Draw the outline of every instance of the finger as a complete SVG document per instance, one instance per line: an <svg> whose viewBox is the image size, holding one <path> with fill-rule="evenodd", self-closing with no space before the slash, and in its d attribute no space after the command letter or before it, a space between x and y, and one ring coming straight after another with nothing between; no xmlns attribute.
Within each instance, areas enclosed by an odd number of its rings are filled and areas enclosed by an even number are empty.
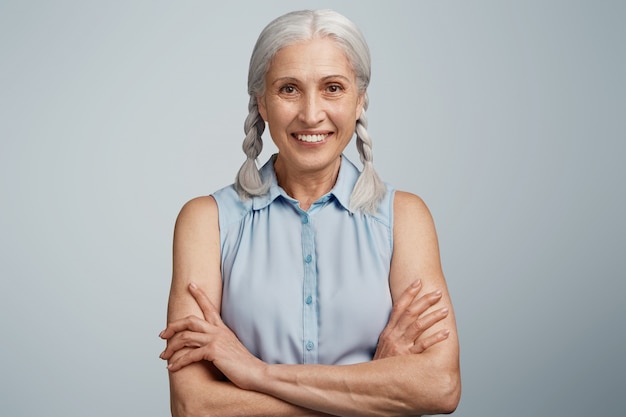
<svg viewBox="0 0 626 417"><path fill-rule="evenodd" d="M181 369L190 364L204 360L204 354L203 349L199 348L192 350L173 361L167 365L167 369L171 372L175 372Z"/></svg>
<svg viewBox="0 0 626 417"><path fill-rule="evenodd" d="M189 285L190 292L200 307L203 313L205 320L209 321L210 323L215 324L216 316L220 317L219 313L217 309L209 299L205 292L194 283L192 281ZM218 320L221 321L221 318Z"/></svg>
<svg viewBox="0 0 626 417"><path fill-rule="evenodd" d="M416 280L408 287L404 291L398 300L393 306L391 314L386 327L391 328L396 327L400 319L406 310L412 303L418 293L421 289L421 280Z"/></svg>
<svg viewBox="0 0 626 417"><path fill-rule="evenodd" d="M176 320L169 323L166 329L161 332L159 336L163 339L168 339L174 336L176 333L187 330L202 333L208 332L209 328L208 329L209 324L204 320L195 316L191 315L186 317L182 319Z"/></svg>
<svg viewBox="0 0 626 417"><path fill-rule="evenodd" d="M418 354L423 352L434 345L441 342L445 340L449 337L450 331L446 329L447 330L442 330L434 334L424 338L416 342L414 346L410 349L411 353L416 353Z"/></svg>
<svg viewBox="0 0 626 417"><path fill-rule="evenodd" d="M418 337L435 324L440 321L447 317L449 313L449 309L445 307L427 314L417 319L406 329L405 333L405 337L413 341L415 341Z"/></svg>
<svg viewBox="0 0 626 417"><path fill-rule="evenodd" d="M160 354L160 358L166 360L170 359L178 350L185 348L197 348L203 346L209 342L210 338L206 333L200 333L187 331L183 331L177 333L167 341L166 349Z"/></svg>
<svg viewBox="0 0 626 417"><path fill-rule="evenodd" d="M438 302L442 296L442 290L436 290L418 298L414 299L410 306L408 306L398 321L397 327L399 332L405 333L410 326L413 326L417 319L423 315L426 311Z"/></svg>

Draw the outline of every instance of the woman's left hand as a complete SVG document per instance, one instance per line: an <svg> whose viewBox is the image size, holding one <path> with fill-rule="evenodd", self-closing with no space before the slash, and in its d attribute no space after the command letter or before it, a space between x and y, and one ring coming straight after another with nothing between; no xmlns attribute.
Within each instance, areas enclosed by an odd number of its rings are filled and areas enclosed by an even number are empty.
<svg viewBox="0 0 626 417"><path fill-rule="evenodd" d="M190 292L202 310L205 319L191 316L169 323L166 329L160 333L160 337L167 341L167 347L160 356L163 360L170 360L177 351L186 348L192 349L171 361L168 366L169 372L175 372L192 363L204 360L210 361L233 383L243 389L250 389L255 378L260 378L266 364L251 354L243 345L232 331L224 324L218 311L202 290L192 283L188 286Z"/></svg>
<svg viewBox="0 0 626 417"><path fill-rule="evenodd" d="M389 357L422 353L434 345L447 339L449 335L449 330L445 329L423 337L424 333L437 323L447 317L449 310L446 306L430 312L427 311L440 301L442 295L441 291L435 291L422 295L418 295L422 288L421 281L417 280L406 289L394 305L387 326L382 330L373 360Z"/></svg>

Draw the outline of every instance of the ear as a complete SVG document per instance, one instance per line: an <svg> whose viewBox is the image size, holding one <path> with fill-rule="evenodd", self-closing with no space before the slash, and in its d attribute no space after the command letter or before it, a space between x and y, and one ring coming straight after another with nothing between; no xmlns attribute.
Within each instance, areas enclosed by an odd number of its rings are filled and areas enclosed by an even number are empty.
<svg viewBox="0 0 626 417"><path fill-rule="evenodd" d="M257 104L258 109L259 113L265 122L267 122L268 118L267 117L267 110L265 102L265 96L256 96Z"/></svg>
<svg viewBox="0 0 626 417"><path fill-rule="evenodd" d="M366 92L365 91L361 93L360 93L357 99L356 112L356 121L360 118L363 111L364 102L365 100L365 96Z"/></svg>

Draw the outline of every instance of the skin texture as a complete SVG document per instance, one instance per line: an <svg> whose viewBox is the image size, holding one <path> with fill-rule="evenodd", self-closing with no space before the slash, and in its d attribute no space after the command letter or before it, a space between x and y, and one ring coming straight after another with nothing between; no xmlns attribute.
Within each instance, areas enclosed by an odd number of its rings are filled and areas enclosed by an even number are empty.
<svg viewBox="0 0 626 417"><path fill-rule="evenodd" d="M343 51L329 39L317 39L288 46L280 50L275 56L265 77L266 93L258 98L259 112L268 125L271 136L279 151L275 167L279 183L289 195L300 201L301 207L306 210L314 200L330 190L334 184L340 167L340 156L353 136L356 121L361 114L364 95L357 87L355 74ZM295 138L300 134L328 134L323 141L315 143L302 142Z"/></svg>
<svg viewBox="0 0 626 417"><path fill-rule="evenodd" d="M389 280L393 309L389 322L381 334L374 361L346 366L310 365L269 365L251 355L222 321L220 315L221 293L220 251L217 207L212 197L200 197L185 204L177 220L174 236L174 268L168 311L168 326L160 335L168 344L161 357L169 362L172 412L174 416L214 415L277 416L310 416L421 415L453 412L459 400L460 386L458 341L452 306L441 268L436 233L430 213L421 199L409 193L397 192L394 201L394 249ZM283 48L275 57L266 76L266 92L259 100L259 109L279 150L275 167L280 185L305 208L331 189L337 177L341 154L350 140L361 109L363 93L357 90L354 72L342 52L330 39L316 39ZM312 144L298 140L300 134L327 134L321 142Z"/></svg>

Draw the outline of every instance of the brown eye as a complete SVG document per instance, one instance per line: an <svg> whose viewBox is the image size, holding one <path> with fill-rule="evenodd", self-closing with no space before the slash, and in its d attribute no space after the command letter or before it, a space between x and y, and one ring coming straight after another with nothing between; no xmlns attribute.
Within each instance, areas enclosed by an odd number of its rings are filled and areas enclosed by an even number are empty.
<svg viewBox="0 0 626 417"><path fill-rule="evenodd" d="M286 85L280 88L280 92L286 94L293 94L296 92L296 88L292 85Z"/></svg>
<svg viewBox="0 0 626 417"><path fill-rule="evenodd" d="M327 87L327 91L330 93L338 93L342 91L343 89L340 85L336 84L332 84Z"/></svg>

